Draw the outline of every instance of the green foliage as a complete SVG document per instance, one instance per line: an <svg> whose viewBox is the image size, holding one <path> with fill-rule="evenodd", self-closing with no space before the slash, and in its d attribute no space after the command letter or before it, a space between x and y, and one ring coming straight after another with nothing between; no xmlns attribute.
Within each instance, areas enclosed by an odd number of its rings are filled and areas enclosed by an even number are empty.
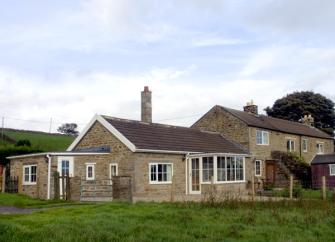
<svg viewBox="0 0 335 242"><path fill-rule="evenodd" d="M277 100L271 108L267 107L265 110L269 116L284 119L298 122L301 118L305 115L311 114L314 118L315 123L315 127L319 128L332 135L335 127L335 118L334 105L333 101L320 94L315 93L310 91L304 91L300 92L295 92Z"/></svg>
<svg viewBox="0 0 335 242"><path fill-rule="evenodd" d="M6 157L10 156L26 154L35 153L41 152L41 150L25 146L6 146L4 147L0 147L0 163L7 163L8 159L7 161Z"/></svg>
<svg viewBox="0 0 335 242"><path fill-rule="evenodd" d="M72 143L75 137L71 136L64 135L58 134L53 134L41 132L28 131L22 130L15 130L7 129L6 131L5 129L5 134L12 139L17 140L29 140L31 143L31 147L45 152L50 151L65 151L68 146Z"/></svg>
<svg viewBox="0 0 335 242"><path fill-rule="evenodd" d="M224 204L220 207L214 207L210 205L198 203L140 203L134 204L118 203L88 204L53 208L48 207L44 210L30 214L18 215L0 215L0 241L144 241L267 241L332 241L335 236L335 203L325 203L321 201L300 201L294 202L289 201L273 202L237 202Z"/></svg>
<svg viewBox="0 0 335 242"><path fill-rule="evenodd" d="M31 144L29 140L27 139L21 139L23 140L18 140L16 144L14 145L17 146L24 146L31 147Z"/></svg>

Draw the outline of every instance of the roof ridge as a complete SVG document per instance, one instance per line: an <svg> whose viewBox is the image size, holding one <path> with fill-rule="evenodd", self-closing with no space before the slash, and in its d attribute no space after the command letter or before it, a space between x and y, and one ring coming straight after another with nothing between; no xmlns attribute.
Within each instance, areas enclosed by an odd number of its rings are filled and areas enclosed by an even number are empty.
<svg viewBox="0 0 335 242"><path fill-rule="evenodd" d="M122 118L115 117L104 115L100 115L104 118L114 120L127 122L132 123L137 123L147 125L159 126L163 127L172 128L177 128L190 130L205 133L216 134L220 134L219 132L215 131L211 131L201 130L197 128L182 126L166 124L158 123L152 123L144 122L139 120L135 120Z"/></svg>

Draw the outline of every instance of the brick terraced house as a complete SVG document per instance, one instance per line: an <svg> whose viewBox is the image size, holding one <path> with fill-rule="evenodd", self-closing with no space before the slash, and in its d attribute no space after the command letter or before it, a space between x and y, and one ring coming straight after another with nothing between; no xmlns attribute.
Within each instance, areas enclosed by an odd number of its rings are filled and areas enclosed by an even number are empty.
<svg viewBox="0 0 335 242"><path fill-rule="evenodd" d="M127 120L100 115L95 116L70 146L66 152L55 152L25 155L9 157L11 176L19 176L19 192L34 197L45 199L53 199L58 186L55 178L56 170L61 175L70 176L71 200L110 200L124 196L134 201L200 200L209 189L215 188L217 192L246 195L250 186L248 182L255 171L248 149L236 142L228 139L218 132L204 131L194 128L190 128L151 123L151 93L146 86L142 94L142 121ZM127 182L121 193L117 188L124 183L123 177ZM65 193L64 183L60 182L60 194Z"/></svg>
<svg viewBox="0 0 335 242"><path fill-rule="evenodd" d="M258 114L258 107L251 102L244 107L244 111L236 110L217 105L210 110L202 117L197 122L192 125L193 128L220 133L226 137L239 143L249 150L252 156L252 161L254 168L254 175L258 178L260 182L265 181L273 185L280 185L282 182L285 187L287 185L282 181L287 179L288 175L294 173L290 168L274 155L274 152L293 152L304 158L309 165L315 156L321 154L329 154L334 152L334 148L333 137L314 127L313 126L313 118L310 116L305 116L302 120L303 123L294 122Z"/></svg>

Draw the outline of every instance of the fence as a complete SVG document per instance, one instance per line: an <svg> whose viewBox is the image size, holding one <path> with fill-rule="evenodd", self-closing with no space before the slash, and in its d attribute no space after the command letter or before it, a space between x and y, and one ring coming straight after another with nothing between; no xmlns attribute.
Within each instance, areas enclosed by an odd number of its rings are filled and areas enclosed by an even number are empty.
<svg viewBox="0 0 335 242"><path fill-rule="evenodd" d="M259 188L259 183L255 181L254 176L251 181L251 194L252 199L266 197L280 198L299 199L319 199L328 200L335 199L335 185L333 181L329 179L328 182L325 176L322 177L322 184L318 187L312 188L311 181L305 181L295 180L291 174L288 179L288 183L287 187L281 188L271 187L267 187Z"/></svg>
<svg viewBox="0 0 335 242"><path fill-rule="evenodd" d="M5 180L5 192L8 193L18 193L18 177L7 177Z"/></svg>

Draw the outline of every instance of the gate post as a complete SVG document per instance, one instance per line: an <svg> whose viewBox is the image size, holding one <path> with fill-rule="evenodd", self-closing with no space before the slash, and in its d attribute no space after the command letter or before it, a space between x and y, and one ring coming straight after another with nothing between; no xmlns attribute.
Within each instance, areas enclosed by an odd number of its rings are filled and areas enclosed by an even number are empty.
<svg viewBox="0 0 335 242"><path fill-rule="evenodd" d="M56 170L54 173L54 200L59 200L60 198L60 193L59 188L60 190L59 179L59 174Z"/></svg>
<svg viewBox="0 0 335 242"><path fill-rule="evenodd" d="M5 193L5 189L6 175L6 167L3 168L2 179L2 193Z"/></svg>
<svg viewBox="0 0 335 242"><path fill-rule="evenodd" d="M70 186L70 177L68 176L66 176L66 199L68 202L71 198L71 194L70 189L71 191Z"/></svg>

